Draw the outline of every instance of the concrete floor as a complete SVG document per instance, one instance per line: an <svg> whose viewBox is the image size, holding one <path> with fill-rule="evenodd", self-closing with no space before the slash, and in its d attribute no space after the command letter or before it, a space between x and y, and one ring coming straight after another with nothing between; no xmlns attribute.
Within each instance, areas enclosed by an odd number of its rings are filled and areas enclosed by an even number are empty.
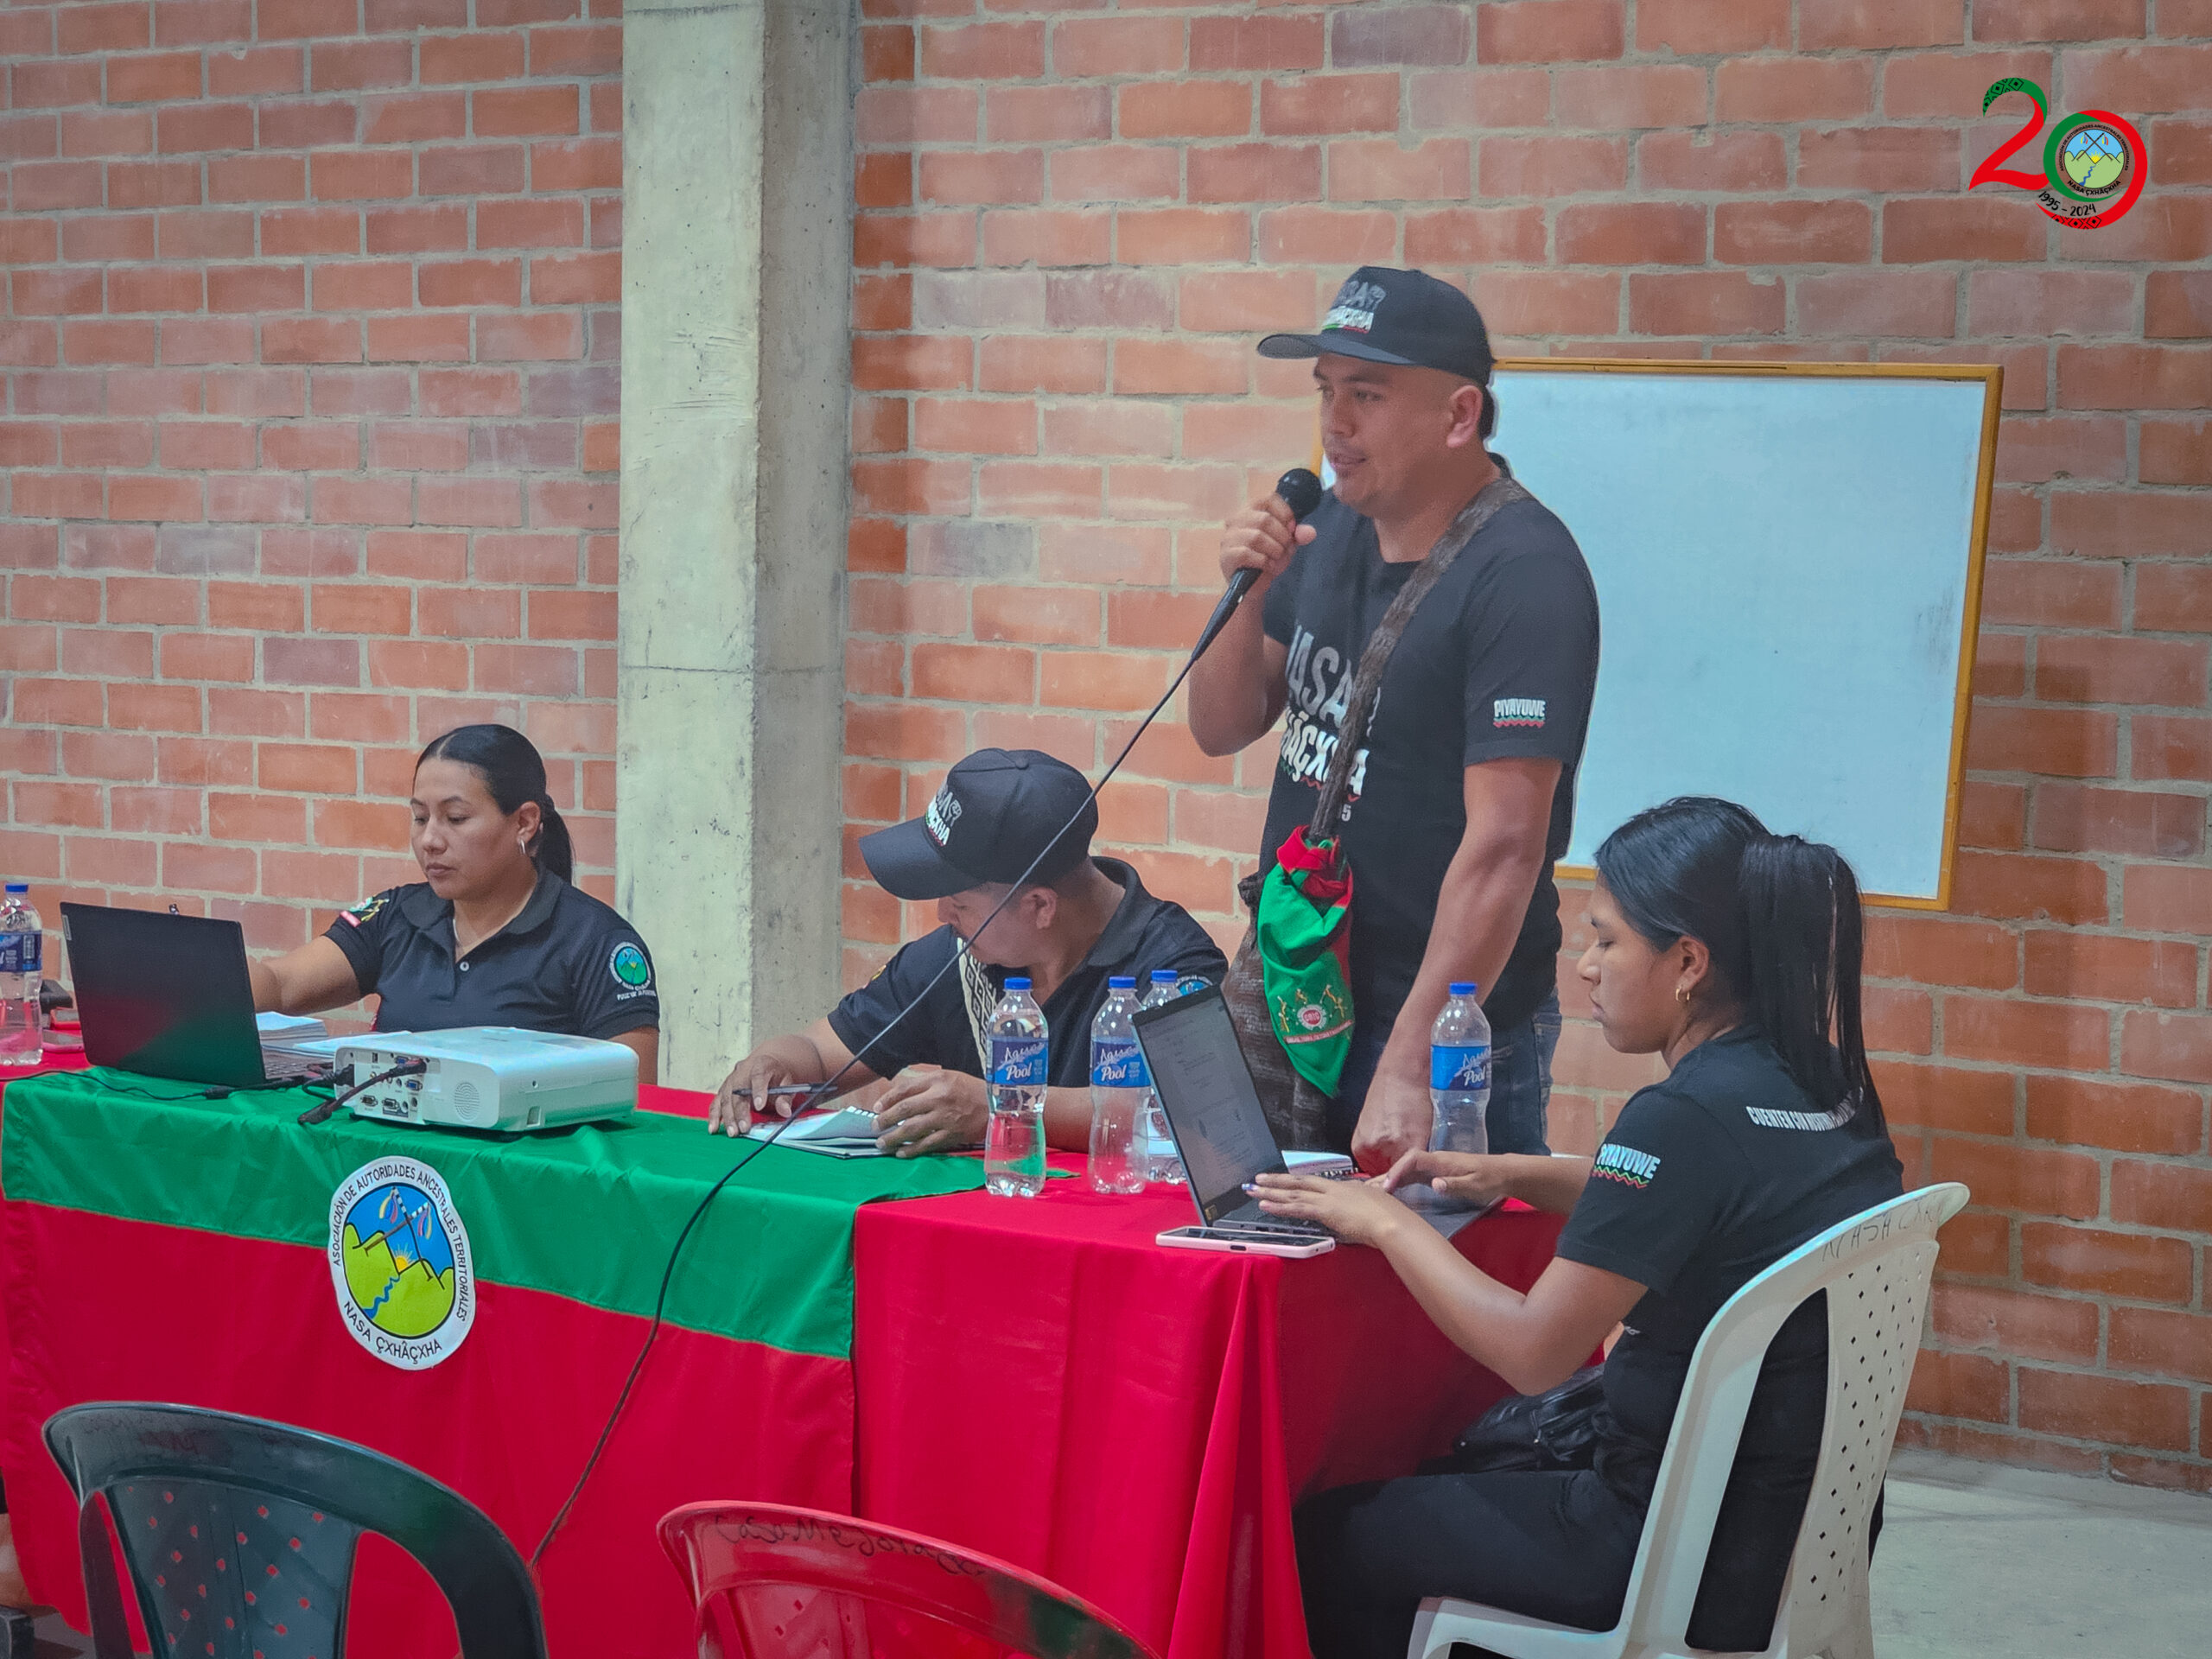
<svg viewBox="0 0 2212 1659"><path fill-rule="evenodd" d="M2145 1659L2200 1659L2208 1651L2207 1611L2212 1608L2212 1498L1903 1451L1891 1461L1884 1528L1872 1574L1874 1633L1881 1659L2029 1659L2074 1655Z"/></svg>
<svg viewBox="0 0 2212 1659"><path fill-rule="evenodd" d="M1880 1659L2201 1659L2207 1650L2207 1610L2212 1607L2212 1499L1906 1452L1898 1452L1890 1470L1885 1529L1872 1573L1874 1630ZM50 1617L41 1622L36 1659L78 1659L91 1653L90 1643Z"/></svg>

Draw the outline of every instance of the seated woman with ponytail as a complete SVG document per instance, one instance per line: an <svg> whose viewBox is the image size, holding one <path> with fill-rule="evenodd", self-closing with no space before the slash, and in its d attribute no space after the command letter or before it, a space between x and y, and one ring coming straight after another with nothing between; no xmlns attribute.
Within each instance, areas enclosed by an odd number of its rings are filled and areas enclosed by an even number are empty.
<svg viewBox="0 0 2212 1659"><path fill-rule="evenodd" d="M1771 835L1745 809L1715 799L1679 799L1638 815L1599 849L1580 975L1608 1043L1618 1052L1659 1053L1669 1074L1626 1103L1594 1160L1413 1152L1376 1182L1356 1185L1291 1176L1261 1177L1262 1206L1380 1248L1421 1306L1460 1348L1525 1393L1548 1389L1572 1374L1619 1323L1626 1327L1605 1361L1592 1466L1554 1471L1437 1474L1338 1489L1313 1498L1299 1511L1297 1542L1316 1659L1403 1656L1421 1599L1449 1595L1594 1630L1615 1624L1693 1348L1719 1306L1756 1274L1824 1229L1900 1193L1903 1179L1865 1054L1860 1010L1861 930L1856 880L1833 849ZM1766 1646L1816 1462L1827 1376L1826 1302L1816 1296L1785 1323L1770 1346L1755 1389L1688 1635L1693 1647L1734 1652ZM1389 1192L1416 1181L1479 1202L1511 1195L1567 1217L1554 1262L1525 1296L1490 1279Z"/></svg>
<svg viewBox="0 0 2212 1659"><path fill-rule="evenodd" d="M570 836L548 795L544 762L524 734L499 724L463 726L433 741L418 758L411 798L411 849L427 880L389 889L341 913L323 937L251 970L257 1009L304 1014L345 1005L372 993L380 996L376 1030L422 1032L472 1026L500 1026L616 1040L638 1052L641 1082L656 1079L659 1012L650 956L638 933L612 908L572 886Z"/></svg>

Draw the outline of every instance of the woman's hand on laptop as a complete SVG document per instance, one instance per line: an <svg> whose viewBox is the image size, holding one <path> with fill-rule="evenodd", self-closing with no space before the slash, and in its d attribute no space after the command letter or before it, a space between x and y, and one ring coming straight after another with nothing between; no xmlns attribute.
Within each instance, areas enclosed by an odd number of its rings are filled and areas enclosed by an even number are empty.
<svg viewBox="0 0 2212 1659"><path fill-rule="evenodd" d="M1380 1246L1402 1224L1418 1219L1377 1180L1329 1179L1323 1177L1262 1173L1251 1188L1263 1212L1281 1218L1319 1224L1345 1242Z"/></svg>
<svg viewBox="0 0 2212 1659"><path fill-rule="evenodd" d="M1402 1156L1380 1179L1381 1185L1394 1193L1408 1185L1427 1183L1439 1196L1484 1207L1511 1194L1510 1162L1504 1156L1420 1149Z"/></svg>

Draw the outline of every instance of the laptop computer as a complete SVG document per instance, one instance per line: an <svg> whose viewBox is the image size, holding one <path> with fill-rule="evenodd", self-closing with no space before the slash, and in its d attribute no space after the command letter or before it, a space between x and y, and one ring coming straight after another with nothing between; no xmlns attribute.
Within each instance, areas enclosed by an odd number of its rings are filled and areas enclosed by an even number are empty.
<svg viewBox="0 0 2212 1659"><path fill-rule="evenodd" d="M1268 1215L1244 1188L1262 1173L1287 1173L1288 1163L1268 1124L1220 989L1211 987L1135 1014L1133 1023L1159 1099L1190 1177L1189 1189L1206 1231L1325 1241L1332 1236L1319 1225ZM1349 1159L1325 1159L1300 1166L1332 1177L1357 1174Z"/></svg>
<svg viewBox="0 0 2212 1659"><path fill-rule="evenodd" d="M308 1061L271 1066L265 1061L257 1023L242 929L238 921L64 902L61 927L88 1062L150 1077L237 1089L258 1088L301 1081L327 1071Z"/></svg>

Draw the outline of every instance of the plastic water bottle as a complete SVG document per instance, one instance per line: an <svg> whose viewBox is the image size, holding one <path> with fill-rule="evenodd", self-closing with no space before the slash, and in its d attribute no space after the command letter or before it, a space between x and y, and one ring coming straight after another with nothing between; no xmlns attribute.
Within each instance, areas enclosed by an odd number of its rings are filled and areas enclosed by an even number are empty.
<svg viewBox="0 0 2212 1659"><path fill-rule="evenodd" d="M1432 1150L1480 1154L1487 1151L1486 1113L1491 1090L1491 1028L1478 1000L1478 987L1472 982L1455 982L1449 986L1449 998L1433 1024L1431 1044Z"/></svg>
<svg viewBox="0 0 2212 1659"><path fill-rule="evenodd" d="M40 997L42 975L42 922L28 899L28 884L21 882L6 882L4 903L0 903L0 1071L29 1069L39 1065L42 1060L43 1036Z"/></svg>
<svg viewBox="0 0 2212 1659"><path fill-rule="evenodd" d="M990 1109L985 1149L986 1189L994 1195L1032 1198L1042 1191L1046 1179L1043 1113L1048 1076L1048 1027L1042 1012L1031 995L1031 980L1009 977L988 1027L987 1086Z"/></svg>
<svg viewBox="0 0 2212 1659"><path fill-rule="evenodd" d="M1093 1189L1108 1194L1142 1192L1147 1180L1147 1147L1141 1138L1142 1115L1153 1100L1146 1061L1135 1039L1131 1016L1137 1005L1133 976L1109 978L1109 995L1091 1027L1090 1068L1092 1116L1089 1147L1089 1179Z"/></svg>
<svg viewBox="0 0 2212 1659"><path fill-rule="evenodd" d="M1145 1079L1145 1097L1142 1117L1147 1180L1175 1185L1187 1184L1188 1177L1163 1109L1160 1105L1147 1071ZM1179 977L1176 970L1162 969L1152 971L1149 988L1140 1006L1147 1009L1176 1000L1179 994Z"/></svg>

